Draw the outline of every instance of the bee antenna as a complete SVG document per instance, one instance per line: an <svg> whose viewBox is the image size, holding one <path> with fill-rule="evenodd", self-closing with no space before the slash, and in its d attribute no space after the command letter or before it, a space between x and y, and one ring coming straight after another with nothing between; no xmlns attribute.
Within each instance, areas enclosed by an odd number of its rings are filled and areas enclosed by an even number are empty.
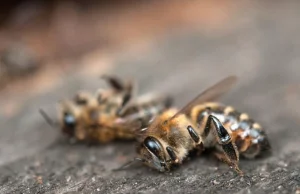
<svg viewBox="0 0 300 194"><path fill-rule="evenodd" d="M132 165L137 162L145 162L145 160L141 158L134 158L134 159L129 161L118 168L111 170L114 171L118 171L126 169L126 168L131 166Z"/></svg>
<svg viewBox="0 0 300 194"><path fill-rule="evenodd" d="M45 120L50 126L55 128L57 125L56 121L55 123L54 120L50 118L46 112L42 109L40 107L39 112Z"/></svg>

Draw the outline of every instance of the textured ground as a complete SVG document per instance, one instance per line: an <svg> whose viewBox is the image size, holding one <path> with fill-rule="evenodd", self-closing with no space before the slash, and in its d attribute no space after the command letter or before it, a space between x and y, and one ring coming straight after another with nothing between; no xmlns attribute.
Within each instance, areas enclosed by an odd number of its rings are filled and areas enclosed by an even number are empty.
<svg viewBox="0 0 300 194"><path fill-rule="evenodd" d="M36 87L19 87L17 91L2 95L0 102L2 107L0 121L0 193L171 193L300 193L300 134L299 125L300 113L298 109L300 105L300 65L300 43L299 4L295 1L275 2L269 3L263 3L241 6L234 17L228 19L222 28L217 30L178 30L129 52L122 51L108 55L98 55L92 65L85 67L84 71L76 69L71 73L58 75L52 72L55 78L43 80L52 83L38 93L31 93ZM103 85L96 76L104 72L108 72L126 77L133 77L138 79L140 93L154 90L170 93L175 97L176 105L180 106L211 84L230 74L238 75L240 79L237 87L222 100L226 103L233 105L239 110L247 112L266 128L274 152L271 157L253 161L241 160L241 167L247 176L239 177L225 165L211 158L204 157L189 161L176 171L164 174L153 171L143 166L138 166L119 172L110 171L134 156L134 144L130 142L117 142L113 144L89 147L82 145L73 145L60 136L59 132L50 128L38 114L37 109L42 106L54 116L54 103L61 98L71 96L76 90L84 88L93 90ZM20 108L14 106L14 101L18 101ZM77 63L87 61L83 59Z"/></svg>

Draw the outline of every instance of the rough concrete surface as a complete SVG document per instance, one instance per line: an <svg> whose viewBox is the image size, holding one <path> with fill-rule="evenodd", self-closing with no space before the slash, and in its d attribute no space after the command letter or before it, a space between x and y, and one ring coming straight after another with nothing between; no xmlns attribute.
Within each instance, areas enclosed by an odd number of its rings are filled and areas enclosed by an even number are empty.
<svg viewBox="0 0 300 194"><path fill-rule="evenodd" d="M122 171L115 172L110 171L134 156L134 142L115 142L107 145L91 146L72 144L62 137L58 131L50 128L40 116L37 111L39 107L44 107L49 111L51 116L55 115L53 104L62 97L70 96L78 90L84 88L94 90L102 84L94 77L84 77L79 74L65 75L63 83L43 94L28 98L21 111L11 119L1 118L0 143L0 193L300 193L300 131L299 127L300 87L300 54L300 22L299 1L275 2L271 3L263 2L241 10L238 15L225 30L219 33L201 33L197 31L181 31L158 38L151 48L138 54L123 52L117 55L113 68L108 72L126 77L133 77L138 80L140 93L154 90L169 93L175 97L177 107L181 106L206 87L222 78L232 74L239 76L239 83L222 101L248 113L265 127L273 149L273 156L251 161L243 160L239 164L246 175L242 177L238 176L224 164L206 156L196 158L185 163L177 170L167 173L159 173L141 165L137 165Z"/></svg>

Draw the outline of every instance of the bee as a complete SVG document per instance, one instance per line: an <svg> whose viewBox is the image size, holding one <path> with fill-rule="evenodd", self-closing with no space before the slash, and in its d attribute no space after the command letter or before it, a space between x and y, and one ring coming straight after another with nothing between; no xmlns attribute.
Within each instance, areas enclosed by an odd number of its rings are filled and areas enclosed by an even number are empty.
<svg viewBox="0 0 300 194"><path fill-rule="evenodd" d="M77 140L92 143L106 143L116 139L135 139L134 130L135 129L146 126L151 119L152 118L166 109L171 105L172 101L171 97L154 95L140 96L135 100L134 90L135 88L133 82L126 83L115 77L109 76L104 76L105 80L107 81L111 88L106 90L98 90L96 95L86 92L80 92L71 100L62 101L59 105L59 122L55 123L42 109L40 112L47 122L53 126L59 126L64 134Z"/></svg>
<svg viewBox="0 0 300 194"><path fill-rule="evenodd" d="M235 169L239 174L243 174L238 165L240 156L247 158L254 158L265 153L268 150L270 150L270 145L265 132L260 125L252 120L247 114L236 111L233 107L223 105L214 101L231 88L237 79L235 76L230 76L217 83L200 94L193 100L180 110L174 109L168 109L161 114L150 124L148 128L139 131L139 144L137 150L139 157L129 162L116 170L122 169L127 166L136 161L142 162L148 166L162 172L168 171L182 163L192 151L197 151L200 153L206 149L210 149L215 156Z"/></svg>

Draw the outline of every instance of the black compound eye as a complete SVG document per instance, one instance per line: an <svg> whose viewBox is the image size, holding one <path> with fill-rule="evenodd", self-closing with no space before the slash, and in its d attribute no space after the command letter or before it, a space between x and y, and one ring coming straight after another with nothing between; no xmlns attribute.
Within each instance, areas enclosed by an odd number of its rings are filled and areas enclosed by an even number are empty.
<svg viewBox="0 0 300 194"><path fill-rule="evenodd" d="M75 125L76 121L74 116L73 115L69 113L65 113L64 116L64 121L65 125L69 126L70 127L76 126Z"/></svg>
<svg viewBox="0 0 300 194"><path fill-rule="evenodd" d="M144 144L148 150L152 152L155 156L159 157L159 155L162 149L161 150L161 146L156 138L152 137L148 136L150 137L148 137L144 140Z"/></svg>

